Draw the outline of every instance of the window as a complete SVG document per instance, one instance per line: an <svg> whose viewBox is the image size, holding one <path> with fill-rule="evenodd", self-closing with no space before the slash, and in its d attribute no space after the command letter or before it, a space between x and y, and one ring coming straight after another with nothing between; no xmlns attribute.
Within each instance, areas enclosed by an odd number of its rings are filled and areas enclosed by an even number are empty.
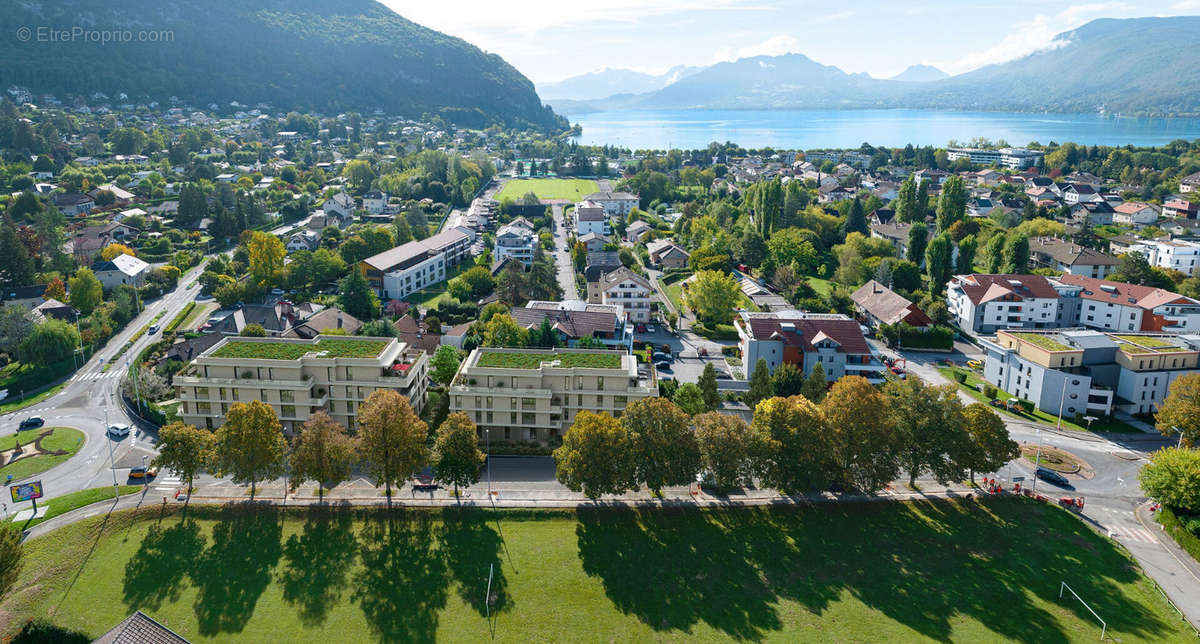
<svg viewBox="0 0 1200 644"><path fill-rule="evenodd" d="M486 411L486 420L489 424L493 422L493 413L492 411L488 411L487 413Z"/></svg>
<svg viewBox="0 0 1200 644"><path fill-rule="evenodd" d="M521 404L521 408L525 410L531 410L536 409L536 400L532 398L522 398Z"/></svg>
<svg viewBox="0 0 1200 644"><path fill-rule="evenodd" d="M599 376L597 380L597 389L603 389L604 387L604 378L603 376Z"/></svg>
<svg viewBox="0 0 1200 644"><path fill-rule="evenodd" d="M289 390L280 390L280 398L281 402L290 403L294 402L294 392Z"/></svg>
<svg viewBox="0 0 1200 644"><path fill-rule="evenodd" d="M511 428L507 427L504 430L504 436L505 440L511 440Z"/></svg>
<svg viewBox="0 0 1200 644"><path fill-rule="evenodd" d="M281 415L287 417L295 417L296 415L295 407L291 405L282 405L281 408Z"/></svg>
<svg viewBox="0 0 1200 644"><path fill-rule="evenodd" d="M614 405L617 407L622 407L626 406L627 402L627 396L615 396L614 399Z"/></svg>
<svg viewBox="0 0 1200 644"><path fill-rule="evenodd" d="M522 413L522 424L526 424L529 425L536 424L536 415L531 413Z"/></svg>

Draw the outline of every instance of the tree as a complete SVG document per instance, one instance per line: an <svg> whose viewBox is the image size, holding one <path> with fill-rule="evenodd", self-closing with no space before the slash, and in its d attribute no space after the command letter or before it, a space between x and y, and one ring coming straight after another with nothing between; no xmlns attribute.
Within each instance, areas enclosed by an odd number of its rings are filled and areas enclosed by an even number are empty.
<svg viewBox="0 0 1200 644"><path fill-rule="evenodd" d="M31 316L23 307L13 306L0 306L0 352L6 353L15 359L20 346L32 333L35 326Z"/></svg>
<svg viewBox="0 0 1200 644"><path fill-rule="evenodd" d="M804 382L799 393L806 398L813 402L818 404L823 401L828 392L828 385L822 363L818 362L813 368L811 372Z"/></svg>
<svg viewBox="0 0 1200 644"><path fill-rule="evenodd" d="M208 215L208 207L207 198L202 188L194 183L186 183L181 188L176 220L178 225L187 228L193 227Z"/></svg>
<svg viewBox="0 0 1200 644"><path fill-rule="evenodd" d="M920 209L918 201L918 189L914 177L910 174L902 183L897 192L897 196L893 204L897 219L902 222L911 223L924 221L926 214L924 210Z"/></svg>
<svg viewBox="0 0 1200 644"><path fill-rule="evenodd" d="M1003 419L984 403L972 403L964 408L963 413L967 438L966 453L960 462L968 471L973 484L975 472L994 472L1020 455L1020 447L1010 436Z"/></svg>
<svg viewBox="0 0 1200 644"><path fill-rule="evenodd" d="M784 362L777 367L772 379L772 388L775 396L784 397L789 397L801 394L805 380L804 374L801 370L791 363Z"/></svg>
<svg viewBox="0 0 1200 644"><path fill-rule="evenodd" d="M965 216L967 197L967 192L964 181L960 175L954 174L943 184L937 207L937 227L939 232L945 232L955 223L963 220Z"/></svg>
<svg viewBox="0 0 1200 644"><path fill-rule="evenodd" d="M462 358L460 351L452 345L443 344L438 347L430 361L430 377L436 382L448 386L457 372Z"/></svg>
<svg viewBox="0 0 1200 644"><path fill-rule="evenodd" d="M963 408L954 385L932 387L917 378L890 381L884 389L890 400L890 407L895 416L896 427L902 438L900 454L901 462L908 474L910 487L915 486L917 477L926 472L932 473L937 481L943 484L952 480L960 480L965 468L962 463L966 450L966 434Z"/></svg>
<svg viewBox="0 0 1200 644"><path fill-rule="evenodd" d="M510 315L506 313L496 315L485 325L484 346L491 347L524 347L528 345L528 330L518 325Z"/></svg>
<svg viewBox="0 0 1200 644"><path fill-rule="evenodd" d="M0 257L5 258L0 264L0 287L11 288L31 285L35 280L35 263L10 218L6 216L0 223Z"/></svg>
<svg viewBox="0 0 1200 644"><path fill-rule="evenodd" d="M43 299L53 299L63 303L67 300L66 289L65 285L60 278L56 277L49 281L43 295Z"/></svg>
<svg viewBox="0 0 1200 644"><path fill-rule="evenodd" d="M267 332L262 325L255 323L250 323L245 326L239 334L240 337L267 337Z"/></svg>
<svg viewBox="0 0 1200 644"><path fill-rule="evenodd" d="M355 189L361 191L367 189L375 178L375 173L370 164L370 162L364 159L355 159L346 164L341 173L348 179Z"/></svg>
<svg viewBox="0 0 1200 644"><path fill-rule="evenodd" d="M400 214L395 217L394 225L395 227L395 242L398 244L404 244L414 239L414 237L411 226L404 215Z"/></svg>
<svg viewBox="0 0 1200 644"><path fill-rule="evenodd" d="M194 477L213 456L215 438L212 432L176 421L163 426L159 431L158 454L154 459L155 465L173 472L187 482L187 489L190 497Z"/></svg>
<svg viewBox="0 0 1200 644"><path fill-rule="evenodd" d="M702 394L704 405L704 411L714 411L718 409L720 405L721 399L718 389L716 370L712 362L706 362L704 369L701 375L697 380L697 384Z"/></svg>
<svg viewBox="0 0 1200 644"><path fill-rule="evenodd" d="M488 269L478 266L470 268L461 274L457 279L462 280L470 289L471 299L478 300L492 293L496 285L496 281Z"/></svg>
<svg viewBox="0 0 1200 644"><path fill-rule="evenodd" d="M986 247L986 258L987 260L986 269L989 274L999 274L1004 264L1004 255L1005 235L998 233L994 233L988 240Z"/></svg>
<svg viewBox="0 0 1200 644"><path fill-rule="evenodd" d="M708 412L695 416L692 420L700 456L701 469L710 477L718 489L727 490L751 483L759 447L756 436L746 422L739 417L715 412Z"/></svg>
<svg viewBox="0 0 1200 644"><path fill-rule="evenodd" d="M974 273L974 261L978 246L978 241L974 235L967 235L958 242L958 251L959 251L955 268L955 274L961 275Z"/></svg>
<svg viewBox="0 0 1200 644"><path fill-rule="evenodd" d="M697 384L693 383L682 383L671 397L671 401L691 417L706 411L703 393Z"/></svg>
<svg viewBox="0 0 1200 644"><path fill-rule="evenodd" d="M318 494L321 499L326 485L332 487L348 479L357 455L356 441L348 435L344 427L322 410L311 416L301 427L289 457L293 488L309 480L318 483Z"/></svg>
<svg viewBox="0 0 1200 644"><path fill-rule="evenodd" d="M1167 398L1163 402L1156 416L1156 428L1165 436L1169 437L1181 432L1182 445L1193 447L1200 446L1200 374L1179 375L1170 385Z"/></svg>
<svg viewBox="0 0 1200 644"><path fill-rule="evenodd" d="M385 485L389 506L391 502L391 489L393 485L398 487L414 473L429 462L429 452L425 444L428 434L427 424L419 419L406 397L394 390L377 388L358 409L358 432L361 455L366 464L367 471L377 485Z"/></svg>
<svg viewBox="0 0 1200 644"><path fill-rule="evenodd" d="M1167 507L1193 514L1200 513L1200 451L1194 449L1166 447L1150 454L1150 463L1143 467L1138 475L1142 488L1148 496L1157 500Z"/></svg>
<svg viewBox="0 0 1200 644"><path fill-rule="evenodd" d="M637 488L637 478L633 440L626 426L606 413L595 413L585 410L578 413L573 423L564 436L562 445L554 450L553 454L556 464L556 479L570 490L583 493L590 499L594 501L604 494L620 494Z"/></svg>
<svg viewBox="0 0 1200 644"><path fill-rule="evenodd" d="M480 470L485 460L484 453L478 449L476 425L465 413L456 412L449 415L438 428L433 454L433 466L436 480L446 484L453 484L457 499L459 486L468 486L478 481Z"/></svg>
<svg viewBox="0 0 1200 644"><path fill-rule="evenodd" d="M173 388L168 384L165 378L152 368L143 368L138 364L131 376L124 379L122 386L122 393L130 400L138 400L138 398L151 401L156 401L165 399L173 392Z"/></svg>
<svg viewBox="0 0 1200 644"><path fill-rule="evenodd" d="M690 484L693 480L699 467L699 449L691 429L689 416L675 404L667 399L655 397L640 400L628 405L620 418L629 433L635 453L634 462L637 480L651 489L655 496L660 496L662 487ZM702 403L702 396L695 401ZM699 389L692 383L692 389Z"/></svg>
<svg viewBox="0 0 1200 644"><path fill-rule="evenodd" d="M1001 270L1006 274L1024 274L1028 272L1030 253L1028 238L1023 233L1011 233L1005 242L1003 254L1004 264Z"/></svg>
<svg viewBox="0 0 1200 644"><path fill-rule="evenodd" d="M0 531L0 600L4 597L16 582L23 566L23 549L21 541L23 536L22 530L6 528Z"/></svg>
<svg viewBox="0 0 1200 644"><path fill-rule="evenodd" d="M770 371L765 358L760 358L755 365L754 371L751 376L747 393L744 399L748 406L753 410L759 402L773 396L774 392Z"/></svg>
<svg viewBox="0 0 1200 644"><path fill-rule="evenodd" d="M720 271L704 270L697 273L694 281L692 281L685 294L686 303L701 321L714 327L719 324L728 322L739 301L741 293L737 283L731 275Z"/></svg>
<svg viewBox="0 0 1200 644"><path fill-rule="evenodd" d="M768 251L767 246L761 234L754 228L747 227L743 235L739 241L739 252L742 262L753 268L759 267L766 256Z"/></svg>
<svg viewBox="0 0 1200 644"><path fill-rule="evenodd" d="M953 243L948 233L942 233L933 239L929 244L925 254L927 275L929 280L929 289L931 293L938 294L942 293L951 276L953 268Z"/></svg>
<svg viewBox="0 0 1200 644"><path fill-rule="evenodd" d="M79 269L74 277L69 279L69 292L70 304L84 315L89 315L101 303L103 296L103 287L90 268L85 267Z"/></svg>
<svg viewBox="0 0 1200 644"><path fill-rule="evenodd" d="M908 236L907 259L919 266L923 260L926 247L928 243L928 227L922 222L919 221L912 224L909 230Z"/></svg>
<svg viewBox="0 0 1200 644"><path fill-rule="evenodd" d="M845 376L836 381L820 406L832 437L833 479L845 490L867 493L875 492L897 477L899 469L899 437L896 431L888 400L862 376Z"/></svg>
<svg viewBox="0 0 1200 644"><path fill-rule="evenodd" d="M257 285L264 286L271 284L283 269L286 250L279 238L273 235L260 231L253 231L247 244L247 249L249 256L249 270Z"/></svg>
<svg viewBox="0 0 1200 644"><path fill-rule="evenodd" d="M344 311L361 320L369 320L376 317L380 308L379 299L370 287L361 271L356 267L352 267L350 273L339 282L340 290L338 297L339 305Z"/></svg>
<svg viewBox="0 0 1200 644"><path fill-rule="evenodd" d="M49 318L33 327L27 338L21 343L19 350L24 362L37 364L50 364L69 358L80 343L80 336L74 325L54 318Z"/></svg>
<svg viewBox="0 0 1200 644"><path fill-rule="evenodd" d="M828 487L833 467L832 458L832 433L820 408L813 401L801 396L784 398L778 397L761 401L755 410L752 425L756 440L761 441L759 470L764 484L789 493L803 493Z"/></svg>
<svg viewBox="0 0 1200 644"><path fill-rule="evenodd" d="M258 481L272 479L285 473L287 445L282 433L282 426L271 406L261 401L233 402L226 415L226 421L216 432L212 463L213 468L218 476L230 476L235 484L250 483L252 498Z"/></svg>

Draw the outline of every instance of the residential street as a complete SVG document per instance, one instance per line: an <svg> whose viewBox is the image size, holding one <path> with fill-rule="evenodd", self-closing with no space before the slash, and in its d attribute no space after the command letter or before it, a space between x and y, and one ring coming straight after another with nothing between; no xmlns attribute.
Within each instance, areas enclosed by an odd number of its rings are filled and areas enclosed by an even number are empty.
<svg viewBox="0 0 1200 644"><path fill-rule="evenodd" d="M555 202L552 206L554 225L555 248L553 254L558 277L558 282L563 291L563 300L586 299L586 294L579 294L576 286L574 269L568 245L568 231L565 223L562 204Z"/></svg>

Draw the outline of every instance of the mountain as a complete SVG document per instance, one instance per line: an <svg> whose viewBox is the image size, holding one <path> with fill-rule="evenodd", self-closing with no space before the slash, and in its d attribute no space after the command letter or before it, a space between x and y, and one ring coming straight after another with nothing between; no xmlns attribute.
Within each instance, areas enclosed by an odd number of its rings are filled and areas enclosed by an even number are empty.
<svg viewBox="0 0 1200 644"><path fill-rule="evenodd" d="M1200 41L1200 17L1172 17L1168 18L1100 19L1055 37L1047 48L1024 57L938 80L912 82L911 68L895 79L874 79L864 74L849 74L833 66L819 64L800 54L754 57L708 67L661 89L643 94L615 96L600 100L552 102L563 113L628 109L785 109L908 108L996 111L1105 112L1129 115L1200 115L1200 49L1185 46L1167 47L1162 44ZM920 75L938 72L932 68L923 68Z"/></svg>
<svg viewBox="0 0 1200 644"><path fill-rule="evenodd" d="M702 69L702 67L679 65L662 74L654 75L626 69L606 69L572 77L556 82L537 84L537 91L544 100L564 99L582 101L605 98L620 93L638 94L654 91L662 88Z"/></svg>
<svg viewBox="0 0 1200 644"><path fill-rule="evenodd" d="M375 110L417 118L427 114L468 126L502 125L553 130L565 129L565 121L542 104L531 81L498 56L486 53L468 43L413 23L373 0L123 0L12 0L0 14L0 30L14 36L0 39L0 86L21 85L36 93L87 95L98 91L114 97L124 92L132 103L174 97L197 105L265 102L279 109L330 112ZM74 26L107 30L93 35L54 40L44 28L70 31ZM106 32L116 40L102 43ZM38 25L37 32L21 28Z"/></svg>
<svg viewBox="0 0 1200 644"><path fill-rule="evenodd" d="M892 77L888 80L912 82L927 82L939 80L950 77L950 75L935 67L922 64L911 65L899 74Z"/></svg>

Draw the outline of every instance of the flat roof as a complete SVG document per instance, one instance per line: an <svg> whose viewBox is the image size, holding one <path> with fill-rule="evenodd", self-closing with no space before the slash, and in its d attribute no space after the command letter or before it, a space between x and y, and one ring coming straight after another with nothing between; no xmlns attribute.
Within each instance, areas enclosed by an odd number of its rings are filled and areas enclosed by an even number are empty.
<svg viewBox="0 0 1200 644"><path fill-rule="evenodd" d="M575 352L557 351L525 351L515 349L511 350L488 350L480 353L475 365L482 368L499 368L538 369L543 363L557 361L560 368L577 368L622 369L622 356L627 354L617 351Z"/></svg>
<svg viewBox="0 0 1200 644"><path fill-rule="evenodd" d="M381 338L356 338L337 336L319 336L312 340L272 338L267 339L255 338L230 338L216 346L204 355L219 358L234 358L280 360L296 360L310 353L324 353L319 357L334 358L375 358L382 354L390 340Z"/></svg>

